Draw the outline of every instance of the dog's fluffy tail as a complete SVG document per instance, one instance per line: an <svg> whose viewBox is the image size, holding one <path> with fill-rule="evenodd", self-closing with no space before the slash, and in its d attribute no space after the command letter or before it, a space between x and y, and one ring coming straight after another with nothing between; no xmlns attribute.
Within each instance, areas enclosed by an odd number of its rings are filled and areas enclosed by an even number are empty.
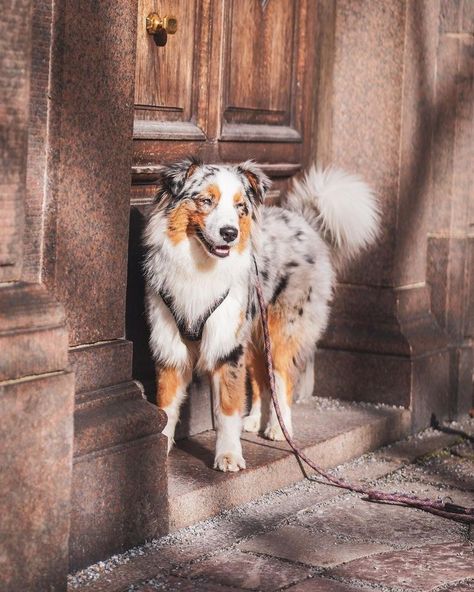
<svg viewBox="0 0 474 592"><path fill-rule="evenodd" d="M312 166L301 181L295 180L286 198L284 207L300 213L313 228L319 232L331 248L337 265L346 263L375 241L379 233L380 221L380 213L376 197L368 185L359 177L335 168L321 169Z"/></svg>

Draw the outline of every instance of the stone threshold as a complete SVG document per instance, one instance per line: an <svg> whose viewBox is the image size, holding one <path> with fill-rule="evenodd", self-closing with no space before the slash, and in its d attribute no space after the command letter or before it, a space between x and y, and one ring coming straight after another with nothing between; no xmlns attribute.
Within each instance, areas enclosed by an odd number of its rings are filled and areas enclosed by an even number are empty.
<svg viewBox="0 0 474 592"><path fill-rule="evenodd" d="M215 435L214 431L208 431L178 442L169 457L169 500L170 532L189 526L222 512L299 481L311 472L296 459L286 443L269 441L258 435L244 433L242 437L243 451L248 469L235 473L223 473L212 469ZM378 405L323 402L317 398L294 405L293 415L295 438L307 454L323 468L334 467L390 443L406 437L410 431L410 412L405 409Z"/></svg>

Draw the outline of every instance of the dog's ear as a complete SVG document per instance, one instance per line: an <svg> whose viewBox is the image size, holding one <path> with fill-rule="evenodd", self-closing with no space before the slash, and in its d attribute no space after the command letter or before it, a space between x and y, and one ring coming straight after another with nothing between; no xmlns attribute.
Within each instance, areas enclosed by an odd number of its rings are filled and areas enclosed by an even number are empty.
<svg viewBox="0 0 474 592"><path fill-rule="evenodd" d="M243 178L246 192L251 202L256 205L260 205L263 204L266 192L271 187L271 181L254 161L250 160L236 166L237 173Z"/></svg>
<svg viewBox="0 0 474 592"><path fill-rule="evenodd" d="M158 196L165 194L172 198L177 198L182 191L185 184L186 180L190 178L203 163L198 159L193 157L189 157L170 165L164 166L160 172L159 186L160 186Z"/></svg>

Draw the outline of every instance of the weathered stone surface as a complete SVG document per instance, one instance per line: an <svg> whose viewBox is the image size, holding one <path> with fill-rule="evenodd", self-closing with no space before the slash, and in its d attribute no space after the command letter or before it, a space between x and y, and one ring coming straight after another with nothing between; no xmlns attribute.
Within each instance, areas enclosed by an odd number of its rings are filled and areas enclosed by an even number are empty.
<svg viewBox="0 0 474 592"><path fill-rule="evenodd" d="M0 589L4 592L58 592L64 590L67 570L67 549L69 533L73 424L72 419L74 395L73 375L69 373L57 373L49 375L0 384L0 440L1 446L0 481Z"/></svg>
<svg viewBox="0 0 474 592"><path fill-rule="evenodd" d="M440 455L428 460L427 462L423 463L423 470L419 471L421 480L425 482L434 482L454 488L474 492L474 453L471 447L471 457L456 457L452 455Z"/></svg>
<svg viewBox="0 0 474 592"><path fill-rule="evenodd" d="M448 587L443 588L443 592L471 592L474 588L474 579L469 579L469 580L448 586Z"/></svg>
<svg viewBox="0 0 474 592"><path fill-rule="evenodd" d="M131 345L124 340L130 200L134 82L137 6L124 1L108 5L86 0L79 11L72 2L55 4L52 45L47 47L48 99L48 177L45 181L44 239L42 243L42 281L65 307L72 366L77 373L77 403L75 414L73 495L70 547L72 568L101 559L163 533L167 528L166 465L166 440L159 433L164 424L162 415L144 399L137 384L132 382Z"/></svg>
<svg viewBox="0 0 474 592"><path fill-rule="evenodd" d="M169 457L169 473L170 523L172 531L213 515L224 509L242 504L265 493L288 485L299 480L305 473L285 442L270 442L254 434L242 434L243 449L247 464L247 469L238 473L224 474L212 469L215 437L214 432L207 432L185 441L179 442ZM333 466L346 461L406 433L407 429L407 414L401 410L348 407L337 409L322 409L312 400L294 406L294 421L296 440L301 443L307 454L323 467Z"/></svg>
<svg viewBox="0 0 474 592"><path fill-rule="evenodd" d="M420 466L411 466L404 469L404 476L411 481L414 487L419 489L424 486L428 487L431 485L438 491L443 491L445 495L462 495L464 491L472 496L474 491L473 477L474 463L466 459L452 459L444 461L436 462L431 461Z"/></svg>
<svg viewBox="0 0 474 592"><path fill-rule="evenodd" d="M149 539L167 533L168 505L166 472L164 472L167 445L165 436L161 434L153 434L141 439L75 458L73 474L70 550L70 568L74 570L117 552L122 552Z"/></svg>
<svg viewBox="0 0 474 592"><path fill-rule="evenodd" d="M19 280L22 266L24 207L29 109L29 103L32 41L31 36L31 18L32 2L28 0L20 0L15 6L9 5L2 6L2 21L0 27L0 53L2 57L0 76L0 103L2 107L0 133L1 156L0 193L2 197L0 204L0 282ZM22 27L24 38L16 33Z"/></svg>
<svg viewBox="0 0 474 592"><path fill-rule="evenodd" d="M98 570L93 579L85 579L72 588L77 592L121 592L133 583L148 580L161 578L163 572L167 571L174 565L191 561L211 550L217 550L204 546L196 542L188 545L183 544L155 549L145 549L141 553L130 552L116 565L107 565L106 569Z"/></svg>
<svg viewBox="0 0 474 592"><path fill-rule="evenodd" d="M465 491L461 489L454 489L441 483L437 483L434 479L430 482L426 479L420 477L420 471L415 467L408 466L402 469L401 473L394 475L387 480L379 484L377 488L383 491L390 492L397 492L406 493L424 498L447 500L451 502L456 503L470 507L473 505L473 495L471 491Z"/></svg>
<svg viewBox="0 0 474 592"><path fill-rule="evenodd" d="M459 440L460 436L440 433L435 433L431 435L420 437L414 436L408 439L397 442L384 448L377 453L381 458L392 461L405 462L411 462L417 459L449 446Z"/></svg>
<svg viewBox="0 0 474 592"><path fill-rule="evenodd" d="M409 547L446 541L462 541L465 537L465 526L455 522L451 522L419 510L394 505L370 503L358 497L350 496L345 496L328 505L317 508L312 512L299 512L298 521L302 524L318 532L347 537L351 540L377 543L399 547Z"/></svg>
<svg viewBox="0 0 474 592"><path fill-rule="evenodd" d="M401 461L388 461L384 459L376 452L374 454L360 459L356 459L353 463L348 463L334 470L334 475L345 480L363 484L369 483L384 476L391 474L402 466Z"/></svg>
<svg viewBox="0 0 474 592"><path fill-rule="evenodd" d="M5 285L0 290L0 380L10 380L29 375L37 375L49 372L62 371L67 365L67 347L68 339L63 308L47 293L43 286L35 284L14 283Z"/></svg>
<svg viewBox="0 0 474 592"><path fill-rule="evenodd" d="M192 581L172 576L168 576L168 577L143 584L140 585L135 588L135 592L154 592L158 591L169 592L239 592L240 588L223 586L218 584L214 584L207 582Z"/></svg>
<svg viewBox="0 0 474 592"><path fill-rule="evenodd" d="M52 81L54 116L60 118L60 125L51 138L56 179L49 208L55 215L54 226L46 237L44 280L66 309L71 346L123 338L126 284L129 206L130 170L132 147L132 135L136 30L136 5L118 1L114 6L85 1L78 14L75 6L67 4L60 8L63 27L60 44L54 46L61 68ZM114 34L119 28L123 33L118 41Z"/></svg>
<svg viewBox="0 0 474 592"><path fill-rule="evenodd" d="M369 583L397 587L418 592L428 592L439 586L453 583L466 578L474 578L474 546L469 543L444 543L436 545L429 545L405 551L393 551L354 561L334 569L328 572L332 575L363 580Z"/></svg>
<svg viewBox="0 0 474 592"><path fill-rule="evenodd" d="M468 537L466 526L409 508L371 504L341 490L305 481L223 514L216 518L177 533L168 539L150 544L85 570L71 578L71 590L78 592L124 592L125 584L144 582L142 586L164 586L170 572L195 584L235 586L245 589L257 584L233 580L235 571L247 572L241 556L254 562L263 558L284 559L284 566L301 567L301 562L307 562L306 573L293 584L284 584L294 591L351 592L372 590L380 583L371 581L373 569L343 575L335 574L336 567L320 567L321 557L339 562L350 558L350 553L362 553L363 559L352 560L339 567L353 564L363 566L386 555L404 561L406 546L414 548L424 544L428 556L435 540L454 550L457 541L465 541ZM376 489L405 492L435 499L449 495L459 504L472 504L472 493L424 483L418 478L415 482L413 475L423 470L424 465L401 467L393 474L375 484ZM351 467L361 471L374 458L383 465L376 453L341 468L344 474ZM453 577L445 582L466 583L465 566L461 563L453 568ZM401 589L422 591L416 586L420 575L415 571L413 583L407 567L407 580ZM278 564L266 565L264 575L280 569ZM219 577L226 571L231 574L232 583ZM436 572L438 563L434 561L426 568ZM297 522L308 519L309 526L301 527ZM393 589L391 584L384 585L386 591ZM272 586L267 589L278 589L278 581ZM324 572L315 576L315 568ZM399 547L393 553L388 547ZM197 573L201 564L204 572ZM412 581L413 589L407 586Z"/></svg>
<svg viewBox="0 0 474 592"><path fill-rule="evenodd" d="M350 585L326 578L314 577L297 584L287 589L287 592L368 592L370 588L359 587L361 586L354 587Z"/></svg>
<svg viewBox="0 0 474 592"><path fill-rule="evenodd" d="M312 532L307 529L297 526L287 526L274 531L253 538L238 546L241 550L274 556L296 562L319 567L332 567L362 557L366 557L372 554L390 550L391 546L374 543L361 543L347 542L330 535Z"/></svg>
<svg viewBox="0 0 474 592"><path fill-rule="evenodd" d="M129 381L132 374L132 344L125 340L119 339L111 342L79 346L70 349L69 358L71 366L75 373L76 385L76 394L95 390Z"/></svg>
<svg viewBox="0 0 474 592"><path fill-rule="evenodd" d="M375 284L390 282L396 221L396 196L398 189L398 172L399 161L404 41L400 33L406 26L405 3L380 2L369 7L365 2L354 3L349 0L337 4L334 67L334 92L331 110L333 121L331 153L328 157L329 162L335 162L348 170L357 170L372 184L383 198L384 235L376 253L365 256L358 265L353 266L342 275L346 283ZM371 138L370 142L360 142L361 122L365 133Z"/></svg>
<svg viewBox="0 0 474 592"><path fill-rule="evenodd" d="M214 556L200 563L196 563L181 570L175 575L185 575L189 577L205 578L208 582L254 590L261 590L265 592L273 592L278 589L296 582L308 576L308 569L295 565L285 563L273 558L258 557L235 551Z"/></svg>

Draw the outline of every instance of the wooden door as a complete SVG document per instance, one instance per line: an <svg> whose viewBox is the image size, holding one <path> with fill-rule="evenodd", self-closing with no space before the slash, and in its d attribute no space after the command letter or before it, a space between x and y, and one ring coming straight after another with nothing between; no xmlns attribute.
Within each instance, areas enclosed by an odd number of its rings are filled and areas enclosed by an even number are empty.
<svg viewBox="0 0 474 592"><path fill-rule="evenodd" d="M134 365L136 377L142 381L149 392L153 391L153 370L146 344L139 264L141 256L139 241L144 211L156 192L155 182L159 165L187 155L196 155L206 162L238 162L251 158L262 164L265 171L274 181L268 199L275 202L290 179L308 163L311 137L314 77L314 51L316 39L316 0L137 0L137 46L135 92L134 146L129 277L128 337L134 340ZM160 48L146 31L145 20L150 12L177 17L178 29L175 35L169 35L166 46ZM194 432L200 426L188 426Z"/></svg>

